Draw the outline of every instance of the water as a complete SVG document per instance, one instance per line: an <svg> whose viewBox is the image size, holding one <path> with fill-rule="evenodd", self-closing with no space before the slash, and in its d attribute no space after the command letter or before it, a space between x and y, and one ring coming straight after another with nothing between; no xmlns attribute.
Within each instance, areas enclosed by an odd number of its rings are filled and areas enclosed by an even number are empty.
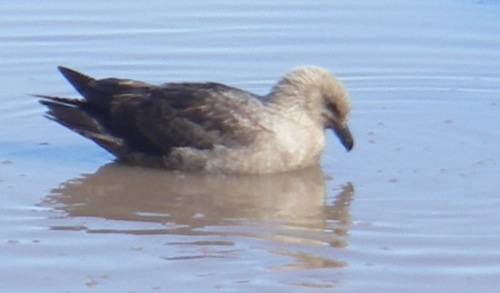
<svg viewBox="0 0 500 293"><path fill-rule="evenodd" d="M500 129L500 42L499 1L360 1L231 2L217 1L170 3L151 1L110 1L97 3L48 1L19 1L1 4L0 39L2 90L0 112L0 259L0 291L21 292L45 291L50 292L168 292L173 291L210 292L496 292L500 284L500 211ZM336 73L349 89L353 104L351 127L356 139L355 150L346 154L330 132L321 169L250 179L179 175L112 164L112 157L93 144L42 117L44 110L29 94L75 95L72 89L55 70L55 65L66 65L98 77L116 76L134 78L150 82L215 80L265 94L279 76L289 68L304 64L318 64Z"/></svg>

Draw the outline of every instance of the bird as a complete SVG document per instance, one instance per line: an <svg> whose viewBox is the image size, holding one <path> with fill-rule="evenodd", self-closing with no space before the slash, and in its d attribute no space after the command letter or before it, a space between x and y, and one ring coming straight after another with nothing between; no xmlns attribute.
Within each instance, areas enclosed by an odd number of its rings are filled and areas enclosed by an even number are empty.
<svg viewBox="0 0 500 293"><path fill-rule="evenodd" d="M111 78L96 79L67 67L58 66L59 71L83 98L71 98L46 95L37 95L41 104L47 107L46 117L91 140L115 156L118 162L177 171L230 174L265 174L291 171L318 165L325 148L325 130L331 129L348 152L353 148L354 140L347 124L351 107L349 96L341 81L326 69L311 65L293 68L282 76L266 95L259 95L217 82L169 82L157 85L131 79Z"/></svg>

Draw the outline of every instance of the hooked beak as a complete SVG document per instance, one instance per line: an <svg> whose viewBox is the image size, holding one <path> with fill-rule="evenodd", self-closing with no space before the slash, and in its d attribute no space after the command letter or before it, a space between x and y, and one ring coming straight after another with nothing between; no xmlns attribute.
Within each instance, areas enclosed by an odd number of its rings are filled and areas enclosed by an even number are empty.
<svg viewBox="0 0 500 293"><path fill-rule="evenodd" d="M347 125L348 124L335 124L332 128L342 144L346 149L348 151L349 151L353 148L354 142L352 135Z"/></svg>

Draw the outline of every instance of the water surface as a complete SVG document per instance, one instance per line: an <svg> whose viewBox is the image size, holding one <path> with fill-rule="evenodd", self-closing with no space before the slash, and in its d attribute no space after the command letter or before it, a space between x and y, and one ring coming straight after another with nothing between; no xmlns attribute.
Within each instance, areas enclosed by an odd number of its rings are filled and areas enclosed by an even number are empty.
<svg viewBox="0 0 500 293"><path fill-rule="evenodd" d="M152 1L103 1L98 3L47 1L42 4L28 0L2 4L0 26L0 74L2 81L0 116L0 258L0 291L21 292L45 291L50 292L168 292L173 291L208 292L494 292L500 287L500 183L500 110L500 4L496 1L365 1L251 1L215 1L171 3ZM334 71L349 89L353 104L351 127L356 139L355 150L346 154L332 133L328 133L328 145L320 168L289 174L244 178L187 175L116 165L110 155L88 141L44 118L43 109L29 94L76 95L55 69L56 65L67 65L97 77L118 76L159 83L167 81L218 81L259 93L266 93L278 77L292 66L313 63Z"/></svg>

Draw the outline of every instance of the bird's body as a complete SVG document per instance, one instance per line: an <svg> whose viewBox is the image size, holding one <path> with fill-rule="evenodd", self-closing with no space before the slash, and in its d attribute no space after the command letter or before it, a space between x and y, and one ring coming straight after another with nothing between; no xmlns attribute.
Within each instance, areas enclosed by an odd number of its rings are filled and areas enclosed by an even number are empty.
<svg viewBox="0 0 500 293"><path fill-rule="evenodd" d="M310 66L295 69L286 74L273 88L270 94L262 97L236 88L217 83L168 83L158 86L131 80L111 78L97 80L67 68L59 67L60 71L84 98L83 100L43 96L41 102L49 108L48 117L95 142L116 156L120 160L136 164L186 171L252 174L281 172L303 168L318 164L325 145L324 128L333 128L348 151L352 148L353 140L346 123L350 107L347 95L339 81L323 69Z"/></svg>

